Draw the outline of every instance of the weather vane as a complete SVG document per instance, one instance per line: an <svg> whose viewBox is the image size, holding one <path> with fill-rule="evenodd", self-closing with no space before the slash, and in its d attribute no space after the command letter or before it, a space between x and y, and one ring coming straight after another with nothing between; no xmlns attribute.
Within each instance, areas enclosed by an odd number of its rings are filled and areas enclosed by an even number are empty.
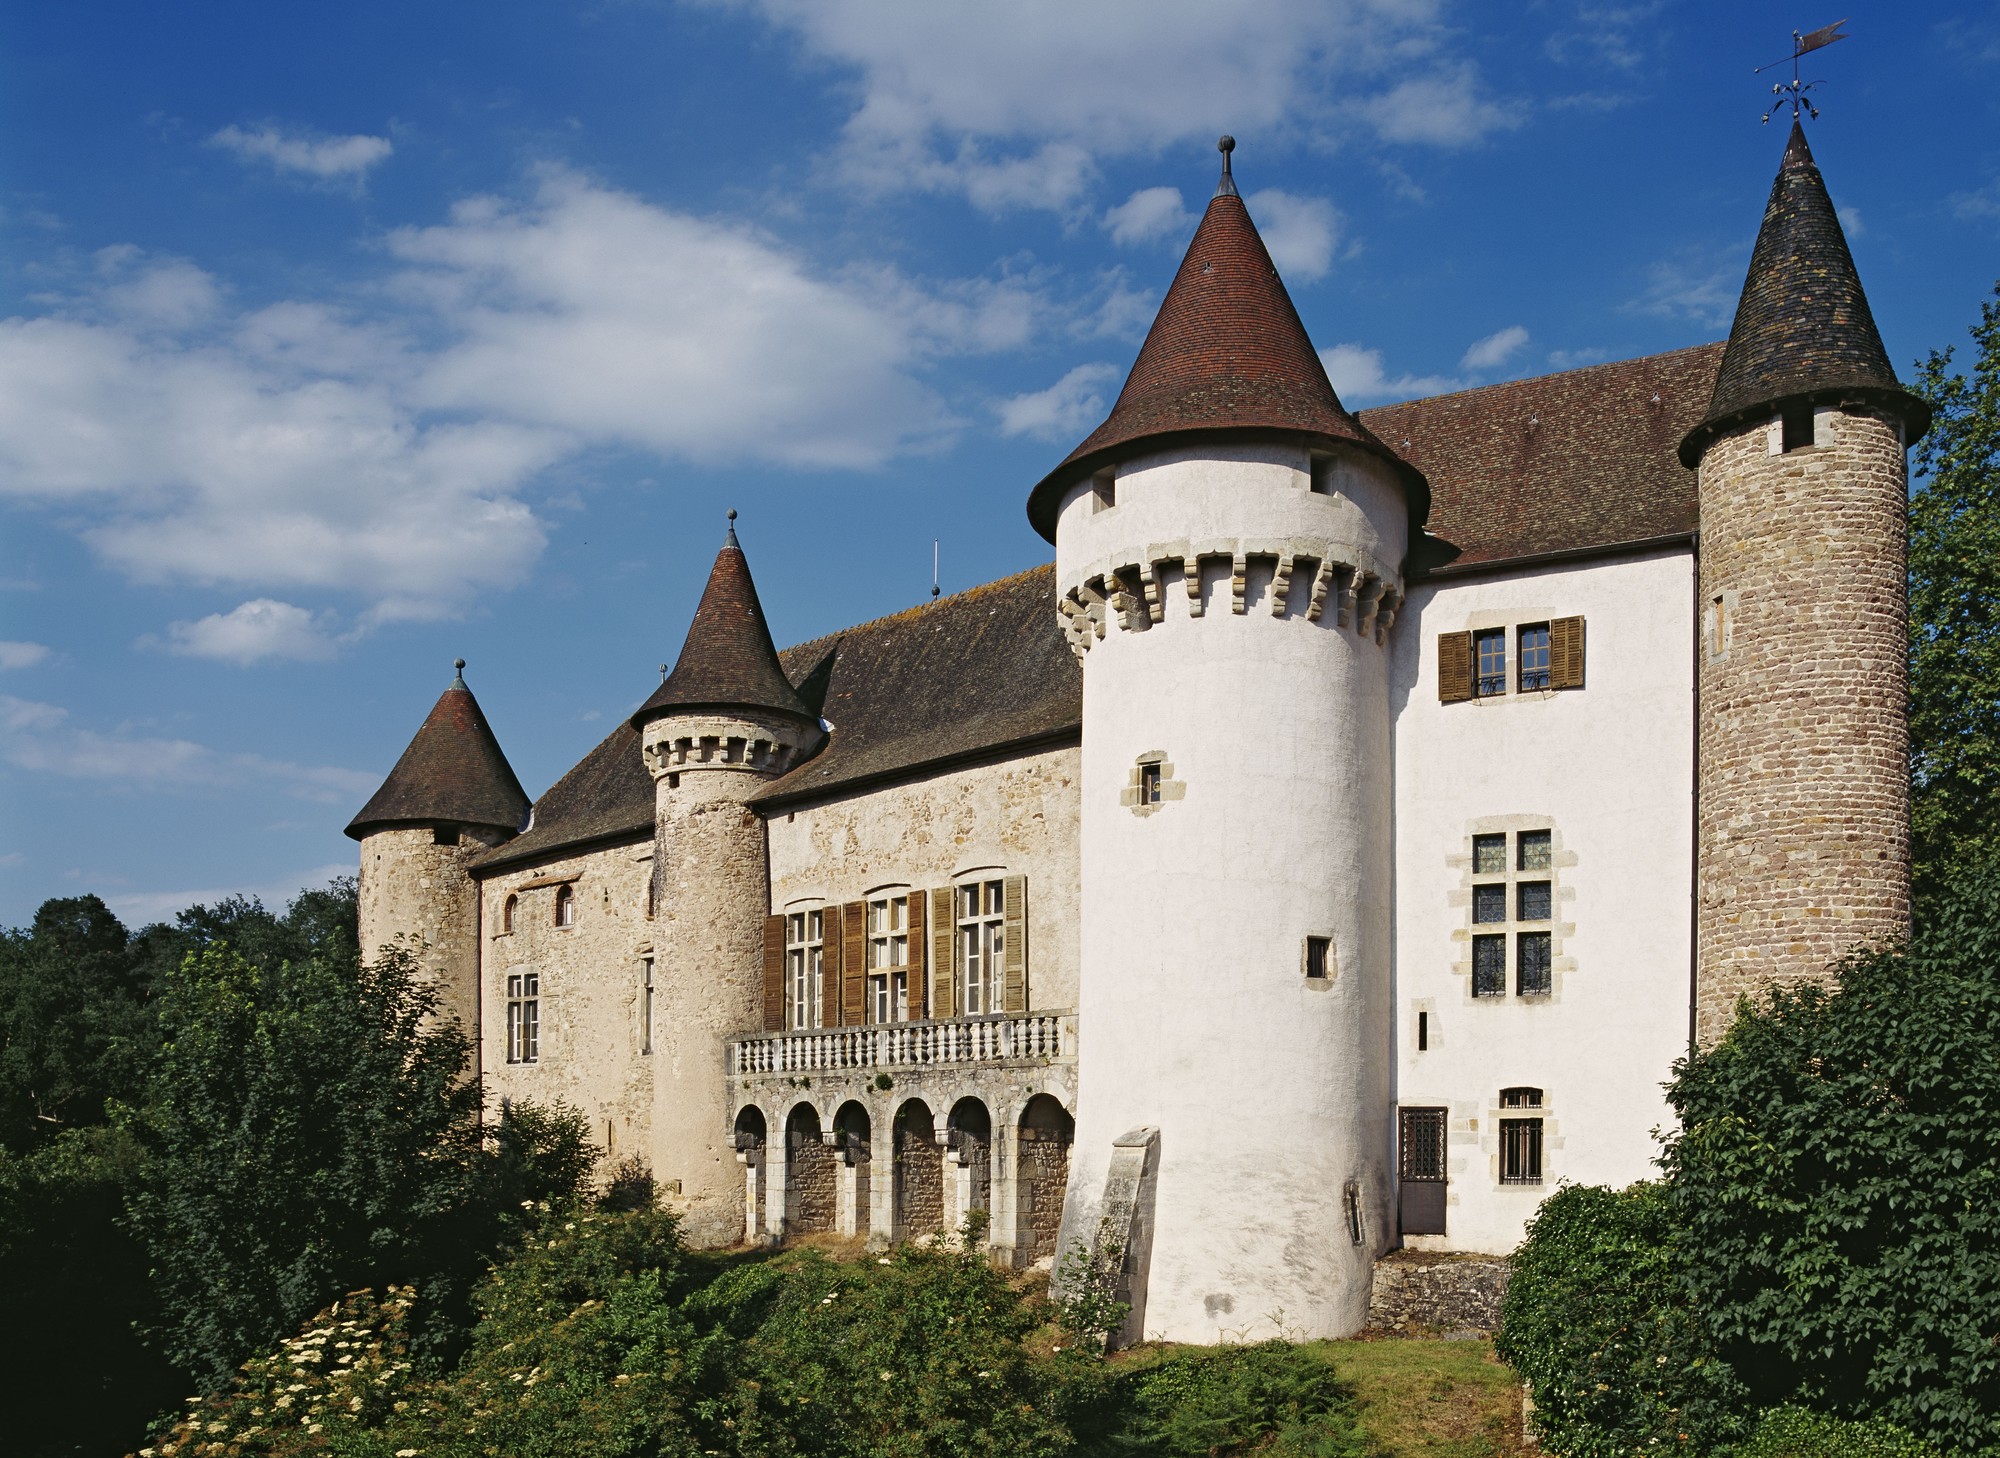
<svg viewBox="0 0 2000 1458"><path fill-rule="evenodd" d="M1793 120L1797 120L1802 110L1815 121L1820 115L1806 94L1819 82L1802 82L1799 71L1799 60L1806 54L1848 37L1838 29L1847 21L1843 19L1809 33L1793 32L1794 50L1788 60L1771 63L1755 69L1755 75L1789 63L1794 71L1791 83L1774 83L1771 92L1780 99L1761 117L1764 124L1789 101Z"/></svg>

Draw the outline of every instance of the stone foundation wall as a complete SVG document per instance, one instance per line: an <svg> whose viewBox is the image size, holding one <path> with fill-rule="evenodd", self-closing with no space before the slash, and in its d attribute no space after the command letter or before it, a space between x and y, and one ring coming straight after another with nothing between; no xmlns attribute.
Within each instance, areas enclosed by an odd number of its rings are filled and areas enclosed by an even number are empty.
<svg viewBox="0 0 2000 1458"><path fill-rule="evenodd" d="M898 1132L896 1158L898 1222L905 1237L912 1238L941 1229L943 1224L943 1151L931 1138Z"/></svg>
<svg viewBox="0 0 2000 1458"><path fill-rule="evenodd" d="M1505 1258L1469 1257L1403 1250L1387 1255L1375 1265L1367 1328L1377 1332L1407 1334L1438 1330L1491 1332L1496 1329L1511 1268Z"/></svg>
<svg viewBox="0 0 2000 1458"><path fill-rule="evenodd" d="M1699 471L1701 591L1697 1034L1707 1044L1722 1036L1740 995L1826 977L1828 964L1855 948L1899 940L1909 925L1909 823L1906 694L1906 461L1899 426L1872 414L1833 412L1819 419L1814 446L1774 455L1763 423L1715 442Z"/></svg>
<svg viewBox="0 0 2000 1458"><path fill-rule="evenodd" d="M790 1208L787 1229L790 1234L829 1233L834 1231L837 1199L837 1180L840 1164L837 1152L824 1144L815 1136L794 1143L789 1151L788 1172L788 1193Z"/></svg>

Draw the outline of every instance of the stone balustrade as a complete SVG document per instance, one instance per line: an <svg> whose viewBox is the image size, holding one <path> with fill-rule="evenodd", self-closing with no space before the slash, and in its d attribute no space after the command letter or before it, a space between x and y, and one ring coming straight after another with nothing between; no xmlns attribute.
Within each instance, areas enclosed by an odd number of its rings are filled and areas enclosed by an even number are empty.
<svg viewBox="0 0 2000 1458"><path fill-rule="evenodd" d="M735 1041L730 1045L729 1064L731 1076L744 1076L871 1069L962 1067L1006 1063L1073 1061L1076 1055L1076 1014L1071 1010L1052 1010L1032 1013L931 1021L891 1023L779 1033Z"/></svg>

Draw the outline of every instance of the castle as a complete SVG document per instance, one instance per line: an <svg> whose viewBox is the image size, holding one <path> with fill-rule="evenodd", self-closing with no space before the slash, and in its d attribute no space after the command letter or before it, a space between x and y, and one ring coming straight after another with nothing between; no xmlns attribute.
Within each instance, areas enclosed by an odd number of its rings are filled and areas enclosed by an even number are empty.
<svg viewBox="0 0 2000 1458"><path fill-rule="evenodd" d="M1728 341L1355 413L1341 406L1231 178L1229 162L1110 416L1028 494L1029 521L1056 549L1050 565L782 651L775 650L732 525L671 675L532 807L461 674L348 832L360 841L363 945L407 939L476 1044L489 1097L563 1099L587 1112L610 1158L642 1158L694 1242L917 1237L981 1213L994 1258L1025 1267L1079 1245L1098 1252L1133 1308L1127 1332L1206 1342L1277 1319L1315 1335L1348 1335L1365 1319L1373 1262L1392 1246L1505 1253L1556 1181L1624 1183L1647 1176L1674 1058L1721 1035L1741 994L1818 976L1844 951L1904 935L1909 921L1904 530L1907 452L1929 412L1896 382L1804 133L1793 124Z"/></svg>

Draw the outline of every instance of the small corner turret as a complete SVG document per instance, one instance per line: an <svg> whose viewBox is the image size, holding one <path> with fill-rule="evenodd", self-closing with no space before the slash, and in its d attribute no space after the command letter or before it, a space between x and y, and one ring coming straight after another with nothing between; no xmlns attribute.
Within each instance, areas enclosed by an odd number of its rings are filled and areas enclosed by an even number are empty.
<svg viewBox="0 0 2000 1458"><path fill-rule="evenodd" d="M399 933L416 937L418 966L439 988L441 1007L471 1033L477 1021L478 896L467 868L481 853L518 835L528 818L530 802L463 676L464 659L454 660L455 675L380 788L348 825L346 833L360 842L360 937L364 955L374 956Z"/></svg>

